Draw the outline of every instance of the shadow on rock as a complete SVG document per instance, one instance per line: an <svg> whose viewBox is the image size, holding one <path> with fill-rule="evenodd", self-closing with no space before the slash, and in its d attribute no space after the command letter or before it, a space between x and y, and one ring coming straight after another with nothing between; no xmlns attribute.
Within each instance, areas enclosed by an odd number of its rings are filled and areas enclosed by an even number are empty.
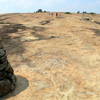
<svg viewBox="0 0 100 100"><path fill-rule="evenodd" d="M22 24L9 24L11 25L7 25L3 26L0 30L0 33L3 33L1 34L6 33L11 33L9 34L13 33L18 32L18 29L23 30L21 31L28 29L27 27Z"/></svg>
<svg viewBox="0 0 100 100"><path fill-rule="evenodd" d="M95 23L100 25L100 22L96 21L95 22Z"/></svg>
<svg viewBox="0 0 100 100"><path fill-rule="evenodd" d="M32 32L31 34L36 37L38 38L33 41L47 40L55 38L60 38L57 36L47 36L36 32Z"/></svg>
<svg viewBox="0 0 100 100"><path fill-rule="evenodd" d="M32 28L35 32L39 32L40 30L40 32L45 31L45 28L40 26L35 26Z"/></svg>
<svg viewBox="0 0 100 100"><path fill-rule="evenodd" d="M93 35L100 36L100 29L91 28L93 29L89 29L92 30L94 32L96 33Z"/></svg>
<svg viewBox="0 0 100 100"><path fill-rule="evenodd" d="M42 34L43 31L44 33L47 28L39 26L35 26L31 29L35 31L30 33L32 34L32 35L38 39L35 39L34 41L47 40L54 38L59 38L56 36L47 36L46 34ZM28 42L29 42L29 41L28 40Z"/></svg>
<svg viewBox="0 0 100 100"><path fill-rule="evenodd" d="M41 21L40 24L43 25L49 24L51 21L52 20L44 20L46 21Z"/></svg>
<svg viewBox="0 0 100 100"><path fill-rule="evenodd" d="M0 29L0 35L2 39L2 41L5 47L9 53L10 54L22 54L25 50L23 43L21 40L21 37L13 37L12 38L11 33L16 33L17 31L17 34L21 34L19 33L18 32L19 29L21 32L26 30L29 29L25 26L21 24L9 24L11 25L6 25L1 28Z"/></svg>
<svg viewBox="0 0 100 100"><path fill-rule="evenodd" d="M24 77L17 75L19 76L15 76L17 77L16 87L14 91L10 93L6 96L2 98L0 98L0 100L5 100L11 97L15 96L19 94L28 88L29 84L29 81Z"/></svg>

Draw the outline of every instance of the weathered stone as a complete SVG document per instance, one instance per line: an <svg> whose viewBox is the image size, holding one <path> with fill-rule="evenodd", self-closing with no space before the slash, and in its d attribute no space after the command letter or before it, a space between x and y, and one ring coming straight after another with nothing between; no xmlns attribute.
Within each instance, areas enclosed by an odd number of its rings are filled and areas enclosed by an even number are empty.
<svg viewBox="0 0 100 100"><path fill-rule="evenodd" d="M0 97L5 95L9 93L10 92L15 89L16 82L16 78L14 74L14 72L7 59L6 52L3 48L4 47L0 48Z"/></svg>
<svg viewBox="0 0 100 100"><path fill-rule="evenodd" d="M2 49L0 49L0 60L2 56L3 57L5 55L5 51Z"/></svg>
<svg viewBox="0 0 100 100"><path fill-rule="evenodd" d="M14 90L15 86L9 79L3 79L5 80L1 80L0 83L0 96L3 96L7 94L13 90Z"/></svg>
<svg viewBox="0 0 100 100"><path fill-rule="evenodd" d="M2 71L2 70L7 68L8 66L8 62L6 61L0 64L0 71Z"/></svg>

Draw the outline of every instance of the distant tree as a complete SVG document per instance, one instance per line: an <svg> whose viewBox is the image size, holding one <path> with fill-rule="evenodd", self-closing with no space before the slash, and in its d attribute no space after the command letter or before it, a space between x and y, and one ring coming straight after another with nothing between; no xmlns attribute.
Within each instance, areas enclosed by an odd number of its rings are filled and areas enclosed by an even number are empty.
<svg viewBox="0 0 100 100"><path fill-rule="evenodd" d="M42 9L39 9L35 12L40 13L38 12L43 12Z"/></svg>
<svg viewBox="0 0 100 100"><path fill-rule="evenodd" d="M77 11L77 14L80 14L80 11Z"/></svg>
<svg viewBox="0 0 100 100"><path fill-rule="evenodd" d="M48 11L45 10L42 12L46 13Z"/></svg>
<svg viewBox="0 0 100 100"><path fill-rule="evenodd" d="M83 11L83 14L87 14L87 12L85 11Z"/></svg>
<svg viewBox="0 0 100 100"><path fill-rule="evenodd" d="M92 12L88 13L91 14L93 15L97 13Z"/></svg>
<svg viewBox="0 0 100 100"><path fill-rule="evenodd" d="M65 14L71 14L71 12L65 12Z"/></svg>

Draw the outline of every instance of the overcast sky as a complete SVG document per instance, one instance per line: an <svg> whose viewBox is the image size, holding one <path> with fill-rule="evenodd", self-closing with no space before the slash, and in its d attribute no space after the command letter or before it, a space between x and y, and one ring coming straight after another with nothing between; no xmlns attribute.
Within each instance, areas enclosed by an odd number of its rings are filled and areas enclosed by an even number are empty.
<svg viewBox="0 0 100 100"><path fill-rule="evenodd" d="M49 11L65 11L65 12L69 11L73 12L82 11L93 12L100 13L100 0L0 0L0 13L12 13L16 12L14 13L21 12L32 12L36 11L36 10L41 8L41 9Z"/></svg>

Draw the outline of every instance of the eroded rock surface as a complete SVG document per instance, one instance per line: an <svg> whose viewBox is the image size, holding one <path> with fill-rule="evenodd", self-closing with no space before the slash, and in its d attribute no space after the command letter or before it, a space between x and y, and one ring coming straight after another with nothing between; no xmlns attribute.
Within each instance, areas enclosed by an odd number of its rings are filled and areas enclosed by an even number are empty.
<svg viewBox="0 0 100 100"><path fill-rule="evenodd" d="M2 46L0 49L0 97L5 95L9 93L10 92L15 89L16 79L14 73L14 72L7 59L6 52L3 48Z"/></svg>
<svg viewBox="0 0 100 100"><path fill-rule="evenodd" d="M82 20L83 16L82 14L61 14L61 18L51 16L50 17L48 13L34 13L30 14L11 14L0 16L0 19L4 19L3 22L15 23L19 26L8 25L7 23L7 30L17 28L18 31L11 31L7 32L5 27L4 29L5 24L0 24L1 29L0 32L0 36L2 36L2 40L4 45L4 47L7 51L8 59L15 72L17 79L17 83L15 91L12 92L3 99L6 100L100 100L100 34L99 36L100 30L100 24L96 24L95 22L91 22L91 20L88 21ZM100 22L100 15L87 15L86 13L86 17L91 17L95 21ZM42 25L39 23L47 20L53 20L49 23L44 25ZM28 28L25 29L19 27L21 27L22 26L18 25L20 24ZM10 86L11 86L11 81L7 80L6 80Z"/></svg>

